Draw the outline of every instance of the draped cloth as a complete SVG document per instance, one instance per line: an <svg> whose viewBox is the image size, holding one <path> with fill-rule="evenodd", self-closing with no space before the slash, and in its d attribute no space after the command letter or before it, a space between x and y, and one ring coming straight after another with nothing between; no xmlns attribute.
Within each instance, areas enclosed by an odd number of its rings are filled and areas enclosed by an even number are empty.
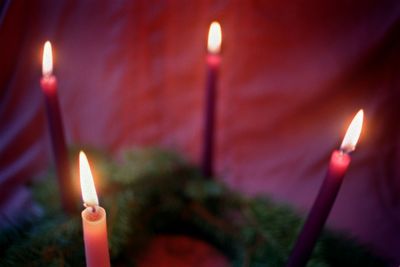
<svg viewBox="0 0 400 267"><path fill-rule="evenodd" d="M0 4L0 220L3 225L22 212L28 214L31 210L29 187L33 177L45 169L52 160L42 94L39 85L42 44L48 39L53 42L56 74L59 81L59 97L68 143L96 146L118 156L123 150L139 146L155 145L176 150L196 164L200 160L204 99L206 38L209 24L214 18L221 22L223 34L222 61L218 90L215 159L217 177L233 188L251 195L266 195L293 206L300 213L305 215L310 208L324 176L331 151L338 147L352 116L362 107L365 111L365 127L351 165L328 221L328 226L353 236L380 254L399 263L400 259L400 136L400 87L400 2L395 0L372 1L318 0L222 1L141 1L119 0L112 1L44 0L31 1L7 0Z"/></svg>

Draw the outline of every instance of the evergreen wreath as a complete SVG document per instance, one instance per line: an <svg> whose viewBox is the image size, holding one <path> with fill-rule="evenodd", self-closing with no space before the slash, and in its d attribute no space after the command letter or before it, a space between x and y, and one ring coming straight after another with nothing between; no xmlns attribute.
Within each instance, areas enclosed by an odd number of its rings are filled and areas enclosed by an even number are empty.
<svg viewBox="0 0 400 267"><path fill-rule="evenodd" d="M121 162L114 161L104 153L94 150L85 150L96 174L103 183L100 187L100 203L107 211L107 221L111 260L112 266L135 266L135 259L156 234L183 234L204 240L218 249L228 257L233 267L246 266L256 267L261 266L279 267L284 265L302 224L302 219L289 208L262 197L251 198L231 190L219 182L202 177L198 169L185 161L175 153L156 148L129 150ZM61 211L54 171L49 171L47 175L34 184L33 190L36 201L43 207L43 216L0 231L0 266L85 266L84 251L80 212L83 209L77 198L77 215L67 216ZM383 260L369 253L367 249L341 234L325 231L321 236L308 265L309 267L348 266L372 267L389 266ZM77 149L70 152L73 160L74 180L79 181L77 167Z"/></svg>

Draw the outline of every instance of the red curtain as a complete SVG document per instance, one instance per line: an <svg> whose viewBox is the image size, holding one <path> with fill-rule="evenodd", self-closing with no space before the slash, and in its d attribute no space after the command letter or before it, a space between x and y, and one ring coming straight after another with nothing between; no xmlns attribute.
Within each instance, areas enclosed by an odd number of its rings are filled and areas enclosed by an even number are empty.
<svg viewBox="0 0 400 267"><path fill-rule="evenodd" d="M350 233L383 255L400 262L400 157L399 90L400 36L400 2L394 0L374 1L319 0L223 1L108 1L46 0L28 1L3 1L0 30L0 202L2 219L12 218L14 211L27 211L30 204L27 186L34 175L45 168L51 161L50 145L39 82L42 44L48 39L52 40L55 56L55 72L59 81L59 95L68 144L92 145L104 149L117 156L122 150L138 146L156 145L177 150L196 163L200 160L205 73L205 46L209 23L216 18L221 22L223 34L223 55L218 95L216 144L216 170L220 179L247 194L267 194L279 201L290 203L301 212L308 212L322 181L331 151L338 147L348 124L358 109L364 108L366 117L365 128L351 166L328 222L330 226Z"/></svg>

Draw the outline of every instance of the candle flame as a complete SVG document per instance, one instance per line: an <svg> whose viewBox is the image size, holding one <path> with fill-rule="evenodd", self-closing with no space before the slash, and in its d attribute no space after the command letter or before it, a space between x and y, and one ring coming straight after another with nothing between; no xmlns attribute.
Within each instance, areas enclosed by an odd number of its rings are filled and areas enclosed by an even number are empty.
<svg viewBox="0 0 400 267"><path fill-rule="evenodd" d="M213 22L212 22L209 29L208 38L208 49L209 53L211 53L216 54L220 52L222 39L221 27L219 23L215 21Z"/></svg>
<svg viewBox="0 0 400 267"><path fill-rule="evenodd" d="M46 41L44 45L43 53L42 68L42 72L43 76L48 76L52 75L53 67L53 66L52 47L50 42L48 41Z"/></svg>
<svg viewBox="0 0 400 267"><path fill-rule="evenodd" d="M343 152L348 153L354 151L360 135L361 133L363 121L364 113L362 109L358 111L358 112L353 119L349 126L342 143L340 148Z"/></svg>
<svg viewBox="0 0 400 267"><path fill-rule="evenodd" d="M93 179L88 160L86 154L82 151L80 151L79 155L80 177L80 181L83 201L85 206L98 206L98 199Z"/></svg>

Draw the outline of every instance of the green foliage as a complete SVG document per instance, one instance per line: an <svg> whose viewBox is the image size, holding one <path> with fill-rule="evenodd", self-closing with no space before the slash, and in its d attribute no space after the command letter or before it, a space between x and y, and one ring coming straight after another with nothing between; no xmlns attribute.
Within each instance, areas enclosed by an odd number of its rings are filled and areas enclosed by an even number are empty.
<svg viewBox="0 0 400 267"><path fill-rule="evenodd" d="M198 170L173 153L155 148L128 151L121 162L112 161L106 154L90 150L87 154L96 172L104 182L101 187L100 203L107 209L107 222L112 263L116 266L134 266L136 257L154 235L161 233L184 234L205 240L217 248L231 259L232 266L270 266L274 267L284 266L285 262L302 223L301 218L288 208L263 198L249 198L230 190L218 182L205 179L199 174ZM84 249L78 199L76 213L68 216L63 214L60 209L54 174L50 173L34 186L33 190L37 201L42 205L44 213L42 217L2 231L0 235L0 266L84 266ZM308 267L349 266L388 266L385 262L373 256L355 242L335 233L324 232L314 251ZM73 179L78 179L75 170ZM74 159L78 151L73 151Z"/></svg>

